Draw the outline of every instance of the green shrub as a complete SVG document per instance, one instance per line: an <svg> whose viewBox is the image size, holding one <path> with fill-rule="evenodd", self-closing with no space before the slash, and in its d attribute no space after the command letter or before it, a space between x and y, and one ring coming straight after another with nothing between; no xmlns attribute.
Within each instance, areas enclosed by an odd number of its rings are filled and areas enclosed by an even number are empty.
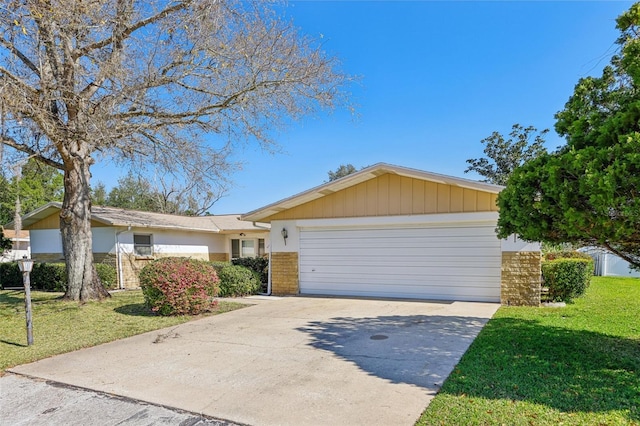
<svg viewBox="0 0 640 426"><path fill-rule="evenodd" d="M95 265L98 275L103 285L107 289L113 289L117 288L117 275L116 268L112 265L101 263Z"/></svg>
<svg viewBox="0 0 640 426"><path fill-rule="evenodd" d="M62 292L67 291L68 283L65 263L41 263L35 262L30 277L31 289L43 291ZM9 263L0 263L0 288L11 287L23 287L23 282L22 274L19 270L17 262L11 262ZM97 273L105 288L110 289L116 288L117 284L117 276L115 267L107 264L96 264Z"/></svg>
<svg viewBox="0 0 640 426"><path fill-rule="evenodd" d="M266 285L268 281L268 275L269 261L268 257L264 256L262 257L256 257L238 258L231 261L232 264L246 267L256 272L261 283Z"/></svg>
<svg viewBox="0 0 640 426"><path fill-rule="evenodd" d="M558 251L551 251L544 254L544 261L550 261L558 259L578 258L579 259L588 259L586 260L593 259L588 254L581 252L573 250L562 250Z"/></svg>
<svg viewBox="0 0 640 426"><path fill-rule="evenodd" d="M0 264L0 290L8 287L21 287L23 283L22 275L19 269L17 262L4 262Z"/></svg>
<svg viewBox="0 0 640 426"><path fill-rule="evenodd" d="M575 298L583 295L589 285L591 277L593 274L593 262L591 258L587 259L581 258L560 258L555 260L548 260L542 263L542 273L545 285L549 290L549 298L553 301L560 301L569 302Z"/></svg>
<svg viewBox="0 0 640 426"><path fill-rule="evenodd" d="M219 261L213 261L208 263L215 269L219 276L219 274L220 270L225 267L232 265L232 263L231 262Z"/></svg>
<svg viewBox="0 0 640 426"><path fill-rule="evenodd" d="M39 263L35 262L31 274L31 287L36 290L59 292L64 292L67 288L67 280L66 267L64 263Z"/></svg>
<svg viewBox="0 0 640 426"><path fill-rule="evenodd" d="M220 297L239 297L258 293L261 289L261 284L259 279L257 273L246 267L237 265L228 265L220 269L218 273L220 280Z"/></svg>
<svg viewBox="0 0 640 426"><path fill-rule="evenodd" d="M211 310L217 305L218 285L219 280L215 269L207 262L184 258L170 257L155 260L146 265L139 274L140 282L146 304L152 311L162 315L182 315L186 314L195 315Z"/></svg>

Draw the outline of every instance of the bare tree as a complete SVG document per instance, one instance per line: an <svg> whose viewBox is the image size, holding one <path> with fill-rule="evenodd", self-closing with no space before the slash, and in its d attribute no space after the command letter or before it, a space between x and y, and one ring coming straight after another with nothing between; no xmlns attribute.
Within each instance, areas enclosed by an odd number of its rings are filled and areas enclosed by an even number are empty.
<svg viewBox="0 0 640 426"><path fill-rule="evenodd" d="M200 172L212 164L225 164L230 142L256 140L267 148L272 142L272 131L320 108L332 108L347 101L343 87L351 79L339 71L337 61L324 53L314 41L301 35L291 22L279 19L270 2L231 0L5 0L0 7L0 96L5 126L1 138L2 143L64 171L65 193L60 218L69 285L66 297L75 301L101 298L108 295L99 282L93 263L90 218L90 166L98 159L168 170L190 177L207 180L206 174ZM31 128L39 138L21 138L19 129ZM217 140L207 136L218 133Z"/></svg>

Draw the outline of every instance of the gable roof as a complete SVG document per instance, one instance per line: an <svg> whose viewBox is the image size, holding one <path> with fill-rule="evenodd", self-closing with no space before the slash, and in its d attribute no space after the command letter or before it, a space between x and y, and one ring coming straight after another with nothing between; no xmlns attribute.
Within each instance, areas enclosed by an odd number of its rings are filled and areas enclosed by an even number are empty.
<svg viewBox="0 0 640 426"><path fill-rule="evenodd" d="M492 184L414 169L383 163L378 163L334 181L329 182L247 213L241 216L241 220L256 221L261 221L275 214L323 197L385 174L391 174L469 189L495 194L499 193L504 187Z"/></svg>
<svg viewBox="0 0 640 426"><path fill-rule="evenodd" d="M98 206L92 206L91 212L93 221L109 226L120 227L150 228L218 233L229 231L241 231L264 230L269 228L269 224L258 224L241 220L239 214L203 216L186 216L140 211L112 207ZM27 229L34 224L60 211L63 205L58 202L51 202L23 216L22 221L22 226ZM13 229L13 221L6 228Z"/></svg>

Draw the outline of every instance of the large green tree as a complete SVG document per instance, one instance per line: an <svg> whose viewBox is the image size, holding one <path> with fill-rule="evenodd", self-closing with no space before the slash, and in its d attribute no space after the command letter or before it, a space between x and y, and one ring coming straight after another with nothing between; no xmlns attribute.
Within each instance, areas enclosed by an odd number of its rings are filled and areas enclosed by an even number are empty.
<svg viewBox="0 0 640 426"><path fill-rule="evenodd" d="M640 4L636 3L617 19L619 50L600 77L587 77L580 79L564 109L556 114L556 131L566 138L567 144L555 153L543 155L515 170L498 199L500 210L498 228L501 238L517 232L523 239L550 242L570 242L600 246L612 251L636 266L640 266Z"/></svg>
<svg viewBox="0 0 640 426"><path fill-rule="evenodd" d="M21 213L27 213L51 201L62 201L63 193L63 176L61 172L54 168L31 159L20 168L19 177L10 170L0 176L0 225L14 220L16 198L20 197Z"/></svg>
<svg viewBox="0 0 640 426"><path fill-rule="evenodd" d="M133 167L137 170L150 169L159 175L176 174L186 182L216 181L226 170L234 143L251 140L267 146L273 142L273 131L305 115L344 103L346 93L343 88L350 78L339 70L337 61L322 50L320 44L300 33L290 20L280 19L272 2L232 0L4 0L0 5L0 100L3 124L0 142L64 172L64 195L60 217L62 243L67 266L68 288L66 297L77 301L108 297L97 276L92 254L90 167L99 159Z"/></svg>
<svg viewBox="0 0 640 426"><path fill-rule="evenodd" d="M485 157L466 160L469 165L465 172L475 172L484 177L484 181L498 185L505 185L514 169L546 152L545 144L545 136L550 130L546 129L539 132L534 126L523 127L519 124L514 124L508 138L496 131L480 142L484 145Z"/></svg>
<svg viewBox="0 0 640 426"><path fill-rule="evenodd" d="M328 174L329 182L336 180L349 175L358 171L351 163L345 164L347 165L342 164L334 171L329 171Z"/></svg>

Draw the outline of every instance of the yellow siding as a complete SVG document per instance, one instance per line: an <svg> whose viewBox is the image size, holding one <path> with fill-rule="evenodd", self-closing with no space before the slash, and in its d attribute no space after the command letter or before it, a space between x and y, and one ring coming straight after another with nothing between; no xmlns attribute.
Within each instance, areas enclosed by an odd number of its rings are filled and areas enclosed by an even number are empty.
<svg viewBox="0 0 640 426"><path fill-rule="evenodd" d="M28 227L28 229L59 229L60 227L59 213L55 213L39 221ZM109 226L102 223L92 220L92 227L104 227Z"/></svg>
<svg viewBox="0 0 640 426"><path fill-rule="evenodd" d="M30 229L60 229L59 218L59 213L55 213L35 223L28 228Z"/></svg>
<svg viewBox="0 0 640 426"><path fill-rule="evenodd" d="M391 174L385 174L290 209L277 213L266 219L266 221L277 220L376 216L399 215L412 215L436 213L475 212L497 211L495 194Z"/></svg>

